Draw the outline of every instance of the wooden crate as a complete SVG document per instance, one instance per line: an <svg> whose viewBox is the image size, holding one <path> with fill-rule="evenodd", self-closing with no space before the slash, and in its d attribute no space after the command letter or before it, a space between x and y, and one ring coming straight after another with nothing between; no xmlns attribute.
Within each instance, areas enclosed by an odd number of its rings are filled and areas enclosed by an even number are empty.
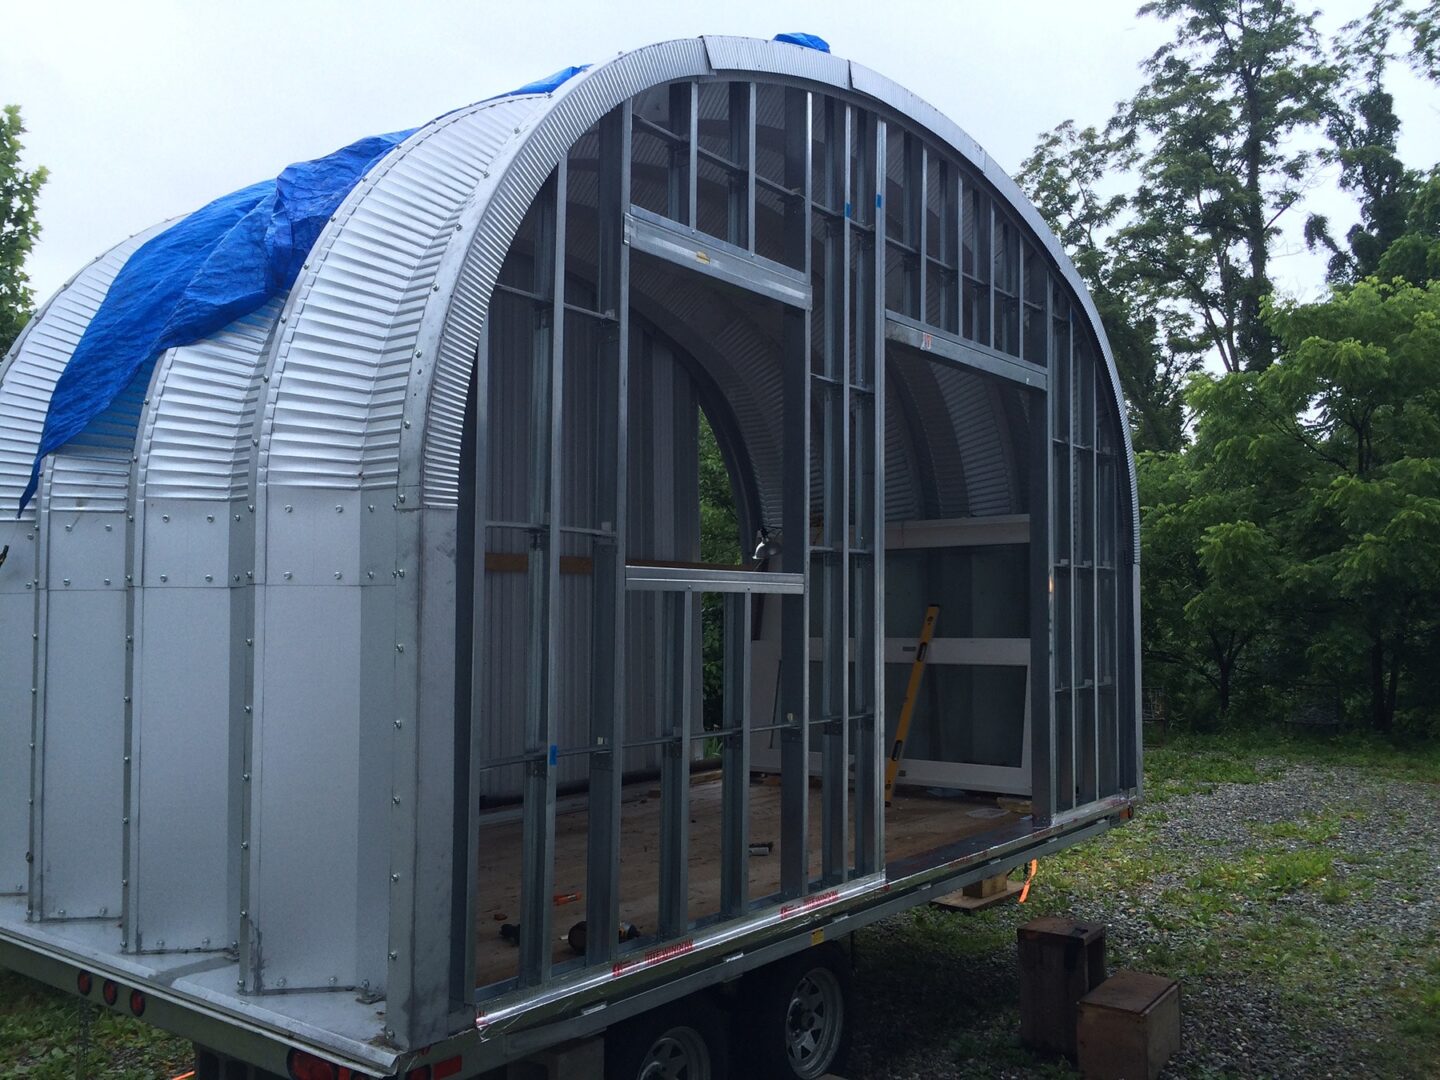
<svg viewBox="0 0 1440 1080"><path fill-rule="evenodd" d="M1045 916L1025 924L1016 932L1021 982L1021 1039L1037 1049L1076 1056L1076 1007L1079 1000L1105 980L1105 930L1102 924Z"/></svg>
<svg viewBox="0 0 1440 1080"><path fill-rule="evenodd" d="M1176 980L1133 971L1120 971L1083 997L1078 1004L1077 1039L1078 1063L1084 1076L1092 1080L1155 1080L1170 1057L1180 1049L1180 989Z"/></svg>

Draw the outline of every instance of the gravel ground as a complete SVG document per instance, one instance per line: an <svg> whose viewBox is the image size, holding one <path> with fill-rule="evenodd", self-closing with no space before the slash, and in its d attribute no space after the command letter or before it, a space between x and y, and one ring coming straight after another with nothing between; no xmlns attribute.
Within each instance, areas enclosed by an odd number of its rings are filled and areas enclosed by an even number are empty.
<svg viewBox="0 0 1440 1080"><path fill-rule="evenodd" d="M1106 923L1110 964L1173 975L1183 982L1183 1049L1164 1072L1166 1077L1283 1077L1428 1076L1439 1057L1394 1039L1397 1007L1416 986L1440 976L1440 786L1390 781L1375 769L1259 761L1259 783L1223 783L1143 809L1134 826L1043 864L1034 900L969 918L926 909L887 921L859 936L855 1045L847 1075L855 1079L1073 1076L1065 1062L1031 1056L1016 1040L1018 979L1013 941L1016 927L1038 914L1065 914ZM1275 887L1270 878L1289 858L1324 860L1323 878Z"/></svg>

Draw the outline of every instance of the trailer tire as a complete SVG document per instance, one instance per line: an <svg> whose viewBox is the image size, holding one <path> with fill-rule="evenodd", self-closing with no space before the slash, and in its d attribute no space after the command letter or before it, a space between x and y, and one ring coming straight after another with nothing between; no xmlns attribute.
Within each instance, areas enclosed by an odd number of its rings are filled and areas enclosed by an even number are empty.
<svg viewBox="0 0 1440 1080"><path fill-rule="evenodd" d="M741 1018L743 1024L741 1044L747 1046L752 1074L767 1080L813 1080L843 1069L849 1048L852 1007L852 977L850 961L844 950L832 942L805 950L756 972L744 995Z"/></svg>
<svg viewBox="0 0 1440 1080"><path fill-rule="evenodd" d="M728 1080L730 1070L728 1034L720 1012L708 997L697 995L651 1011L608 1029L605 1041L605 1080Z"/></svg>

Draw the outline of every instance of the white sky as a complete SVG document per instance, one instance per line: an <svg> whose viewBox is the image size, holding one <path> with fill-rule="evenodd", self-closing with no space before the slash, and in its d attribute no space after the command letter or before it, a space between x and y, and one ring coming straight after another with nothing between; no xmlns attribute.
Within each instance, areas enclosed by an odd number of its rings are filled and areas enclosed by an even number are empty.
<svg viewBox="0 0 1440 1080"><path fill-rule="evenodd" d="M1014 0L1006 5L967 2L730 0L720 4L552 0L548 3L369 0L8 0L0 5L0 103L20 104L28 130L26 160L52 170L39 207L43 231L28 267L39 302L89 259L135 231L368 134L402 129L574 63L591 62L655 41L713 33L765 37L801 29L827 38L836 54L859 61L913 89L959 123L1008 170L1015 170L1040 133L1066 118L1101 124L1139 82L1136 65L1168 36L1163 24L1133 16L1139 0ZM1440 161L1440 92L1402 73L1394 81L1407 161L1423 168ZM1295 241L1276 265L1278 284L1287 292L1314 295L1324 266ZM1327 179L1314 196L1344 234L1354 215ZM1331 29L1364 12L1370 0L1333 0L1322 23Z"/></svg>

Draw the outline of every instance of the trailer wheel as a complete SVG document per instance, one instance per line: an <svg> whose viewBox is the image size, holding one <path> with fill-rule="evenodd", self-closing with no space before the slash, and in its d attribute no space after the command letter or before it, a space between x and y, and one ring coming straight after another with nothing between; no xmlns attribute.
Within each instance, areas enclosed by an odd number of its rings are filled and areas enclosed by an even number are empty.
<svg viewBox="0 0 1440 1080"><path fill-rule="evenodd" d="M729 1073L729 1051L725 1028L718 1010L708 998L697 996L649 1012L610 1029L606 1035L606 1080L727 1080Z"/></svg>
<svg viewBox="0 0 1440 1080"><path fill-rule="evenodd" d="M813 1080L843 1068L849 1047L852 979L849 959L840 947L832 943L807 949L752 975L755 983L743 1006L753 1072L760 1077Z"/></svg>

